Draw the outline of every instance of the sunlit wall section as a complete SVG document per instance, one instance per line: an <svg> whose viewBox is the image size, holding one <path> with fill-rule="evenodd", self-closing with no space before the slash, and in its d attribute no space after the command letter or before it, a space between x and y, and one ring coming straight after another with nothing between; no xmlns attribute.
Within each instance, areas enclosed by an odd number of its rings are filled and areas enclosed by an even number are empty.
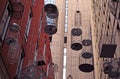
<svg viewBox="0 0 120 79"><path fill-rule="evenodd" d="M91 16L91 0L87 1L89 0L77 0L71 1L69 0L68 3L68 27L67 38L68 36L67 41L67 53L66 58L67 58L66 62L67 60L66 67L66 79L79 79L77 78L86 79L94 79L94 67L93 69L94 65L93 58L92 54L93 56L92 45L90 43L92 39L91 38L91 18L90 20ZM74 50L71 48L71 44L75 41L81 43L79 44L83 46L79 48ZM75 32L72 32L73 29L77 29L80 31L76 32L77 33L76 34L80 35L79 34L81 35L76 38L74 38L75 36L74 34ZM84 71L85 68L83 68L86 63L88 67L88 63L90 67L91 65L91 70L87 69L85 69L89 71L88 72ZM84 45L83 41L87 41L85 40L89 41L89 46ZM82 17L74 17L76 16L75 13L80 13L80 16ZM89 54L90 56L91 57L87 59L85 54ZM79 21L80 18L80 22L81 23L77 24L77 20ZM81 69L82 67L83 69L83 72ZM77 48L77 47L78 46L74 47ZM82 66L83 64L83 67Z"/></svg>
<svg viewBox="0 0 120 79"><path fill-rule="evenodd" d="M55 66L55 68L57 68L55 71L55 79L63 79L63 60L64 46L64 25L65 19L64 21L65 13L65 0L46 0L46 4L51 3L55 4L57 6L58 10L58 17L57 28L57 32L55 34L51 35L50 34L51 44L50 42L51 47L52 59Z"/></svg>
<svg viewBox="0 0 120 79"><path fill-rule="evenodd" d="M119 72L120 74L119 66L118 66L120 55L119 53L120 49L120 18L120 8L119 10L120 5L120 1L118 0L92 0L92 31L93 41L94 39L93 46L94 56L95 72L95 79L111 79L115 78L119 79L120 77L118 74ZM113 51L110 50L112 49ZM116 63L117 61L118 63Z"/></svg>

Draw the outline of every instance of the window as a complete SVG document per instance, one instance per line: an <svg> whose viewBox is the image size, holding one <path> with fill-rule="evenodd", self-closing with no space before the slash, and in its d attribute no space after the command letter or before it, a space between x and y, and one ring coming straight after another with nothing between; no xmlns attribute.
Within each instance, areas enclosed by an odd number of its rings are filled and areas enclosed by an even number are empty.
<svg viewBox="0 0 120 79"><path fill-rule="evenodd" d="M119 30L120 31L119 23L117 23L117 30Z"/></svg>
<svg viewBox="0 0 120 79"><path fill-rule="evenodd" d="M117 2L119 0L110 0L113 2Z"/></svg>
<svg viewBox="0 0 120 79"><path fill-rule="evenodd" d="M109 16L109 22L111 22L110 15Z"/></svg>
<svg viewBox="0 0 120 79"><path fill-rule="evenodd" d="M66 0L65 13L65 21L64 32L67 32L68 30L68 0Z"/></svg>
<svg viewBox="0 0 120 79"><path fill-rule="evenodd" d="M109 28L109 23L107 28L108 30Z"/></svg>
<svg viewBox="0 0 120 79"><path fill-rule="evenodd" d="M64 48L64 52L63 61L63 79L66 79L66 58L67 48Z"/></svg>
<svg viewBox="0 0 120 79"><path fill-rule="evenodd" d="M7 3L7 5L2 16L2 19L0 21L0 39L4 40L4 36L5 37L8 26L10 18L10 10L9 10L11 7L9 3Z"/></svg>
<svg viewBox="0 0 120 79"><path fill-rule="evenodd" d="M21 58L22 60L25 56L25 52L23 47L22 46L21 53Z"/></svg>
<svg viewBox="0 0 120 79"><path fill-rule="evenodd" d="M2 46L2 39L0 37L0 49Z"/></svg>
<svg viewBox="0 0 120 79"><path fill-rule="evenodd" d="M70 75L66 78L69 79L73 79L72 75Z"/></svg>
<svg viewBox="0 0 120 79"><path fill-rule="evenodd" d="M67 43L67 37L64 37L64 43Z"/></svg>
<svg viewBox="0 0 120 79"><path fill-rule="evenodd" d="M119 13L118 20L120 20L120 11Z"/></svg>
<svg viewBox="0 0 120 79"><path fill-rule="evenodd" d="M104 7L106 7L106 3L104 3Z"/></svg>
<svg viewBox="0 0 120 79"><path fill-rule="evenodd" d="M25 56L25 52L23 46L21 49L21 54L19 58L17 69L16 73L17 71L15 78L16 79L18 78L16 78L18 73L19 75L22 69L23 61Z"/></svg>
<svg viewBox="0 0 120 79"><path fill-rule="evenodd" d="M8 15L11 15L13 12L12 7L9 3L7 7L8 13Z"/></svg>
<svg viewBox="0 0 120 79"><path fill-rule="evenodd" d="M66 28L67 25L65 25L64 32L67 32L68 30L67 26Z"/></svg>
<svg viewBox="0 0 120 79"><path fill-rule="evenodd" d="M103 10L103 14L105 15L105 10Z"/></svg>
<svg viewBox="0 0 120 79"><path fill-rule="evenodd" d="M29 34L30 26L32 18L32 10L30 10L27 23L25 32L25 36L26 42Z"/></svg>
<svg viewBox="0 0 120 79"><path fill-rule="evenodd" d="M53 35L49 36L49 41L52 42L52 36Z"/></svg>
<svg viewBox="0 0 120 79"><path fill-rule="evenodd" d="M58 72L58 65L56 63L54 66L54 71L57 72Z"/></svg>

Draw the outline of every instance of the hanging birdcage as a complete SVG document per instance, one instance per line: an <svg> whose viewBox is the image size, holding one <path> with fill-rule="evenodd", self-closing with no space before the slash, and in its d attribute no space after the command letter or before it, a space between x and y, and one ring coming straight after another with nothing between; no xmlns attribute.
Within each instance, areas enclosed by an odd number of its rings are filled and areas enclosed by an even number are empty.
<svg viewBox="0 0 120 79"><path fill-rule="evenodd" d="M11 45L9 44L15 41L15 39L13 38L6 38L5 41L6 44L9 45Z"/></svg>
<svg viewBox="0 0 120 79"><path fill-rule="evenodd" d="M10 64L12 64L16 62L17 62L17 61L19 54L19 44L17 39L12 40L10 43L9 41L9 46L7 58Z"/></svg>
<svg viewBox="0 0 120 79"><path fill-rule="evenodd" d="M11 32L16 33L20 31L20 26L16 23L12 23L11 25L10 23L9 29Z"/></svg>
<svg viewBox="0 0 120 79"><path fill-rule="evenodd" d="M119 79L120 77L120 58L116 58L110 61L107 60L106 62L105 60L103 64L104 72L106 75L107 73L110 78L114 78Z"/></svg>
<svg viewBox="0 0 120 79"><path fill-rule="evenodd" d="M43 69L38 67L37 65L33 64L27 67L23 70L21 72L19 77L17 78L20 79L46 79L46 73Z"/></svg>
<svg viewBox="0 0 120 79"><path fill-rule="evenodd" d="M110 64L110 62L106 59L103 64L104 72L106 74L108 74L112 69L113 68Z"/></svg>
<svg viewBox="0 0 120 79"><path fill-rule="evenodd" d="M53 63L49 63L47 67L47 74L48 78L54 78L54 64Z"/></svg>
<svg viewBox="0 0 120 79"><path fill-rule="evenodd" d="M54 72L58 72L58 65L56 64L54 64Z"/></svg>
<svg viewBox="0 0 120 79"><path fill-rule="evenodd" d="M75 27L80 27L81 25L81 14L79 10L78 9L75 13Z"/></svg>
<svg viewBox="0 0 120 79"><path fill-rule="evenodd" d="M82 56L84 59L88 59L94 56L93 55L91 52L84 52L83 54L82 52Z"/></svg>
<svg viewBox="0 0 120 79"><path fill-rule="evenodd" d="M13 2L13 6L12 4L13 10L13 17L16 19L20 19L22 16L24 10L24 6L22 2L18 1Z"/></svg>
<svg viewBox="0 0 120 79"><path fill-rule="evenodd" d="M68 75L67 79L73 79L72 75Z"/></svg>
<svg viewBox="0 0 120 79"><path fill-rule="evenodd" d="M57 31L57 18L51 19L47 17L47 21L45 26L44 29L45 32L50 35L55 34Z"/></svg>
<svg viewBox="0 0 120 79"><path fill-rule="evenodd" d="M82 36L82 30L79 28L73 28L71 32L71 47L72 49L77 51L81 49L82 49L81 38L82 40L81 34Z"/></svg>
<svg viewBox="0 0 120 79"><path fill-rule="evenodd" d="M12 64L16 63L19 57L20 53L19 54L20 50L20 46L19 39L18 39L20 35L19 30L20 32L20 27L17 23L14 23L10 24L10 25L8 29L8 31L5 38L5 43L7 44L8 48L7 60L8 60L10 64Z"/></svg>
<svg viewBox="0 0 120 79"><path fill-rule="evenodd" d="M58 16L58 10L56 5L52 4L46 4L44 8L45 12L46 12L47 16L48 17L52 19L59 17Z"/></svg>
<svg viewBox="0 0 120 79"><path fill-rule="evenodd" d="M82 42L82 43L84 46L88 46L92 45L92 40L88 39L84 39Z"/></svg>
<svg viewBox="0 0 120 79"><path fill-rule="evenodd" d="M79 70L86 73L92 72L94 69L93 61L93 57L92 52L87 52L92 50L86 50L81 52L83 53L79 55Z"/></svg>
<svg viewBox="0 0 120 79"><path fill-rule="evenodd" d="M57 32L57 28L58 14L58 10L56 5L50 3L45 5L44 10L46 13L46 20L47 18L46 24L44 28L44 30L47 34L51 35L56 33Z"/></svg>

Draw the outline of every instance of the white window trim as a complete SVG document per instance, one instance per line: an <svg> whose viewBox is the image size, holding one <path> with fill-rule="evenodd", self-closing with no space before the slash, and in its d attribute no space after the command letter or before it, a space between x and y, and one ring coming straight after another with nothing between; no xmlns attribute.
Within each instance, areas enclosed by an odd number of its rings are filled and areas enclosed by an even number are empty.
<svg viewBox="0 0 120 79"><path fill-rule="evenodd" d="M26 26L25 35L26 42L28 37L29 33L31 24L32 17L30 17L31 11L30 9L28 19Z"/></svg>
<svg viewBox="0 0 120 79"><path fill-rule="evenodd" d="M64 48L64 52L63 61L63 79L66 79L66 58L67 48Z"/></svg>
<svg viewBox="0 0 120 79"><path fill-rule="evenodd" d="M1 30L3 30L2 34L1 39L4 40L8 26L10 19L9 13L6 18L6 21L4 22L4 26L0 26L4 28ZM7 8L9 4L10 3L8 3L5 9L3 17L4 18L6 13L6 9L8 12ZM1 21L2 21L2 20L1 19Z"/></svg>

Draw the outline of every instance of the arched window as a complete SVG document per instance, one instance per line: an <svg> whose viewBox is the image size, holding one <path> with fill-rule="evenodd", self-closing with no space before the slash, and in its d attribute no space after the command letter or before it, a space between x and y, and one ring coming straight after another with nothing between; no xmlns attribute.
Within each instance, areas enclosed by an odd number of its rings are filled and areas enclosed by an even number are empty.
<svg viewBox="0 0 120 79"><path fill-rule="evenodd" d="M72 75L68 75L67 79L73 79Z"/></svg>
<svg viewBox="0 0 120 79"><path fill-rule="evenodd" d="M56 63L54 66L54 71L57 72L58 72L58 65Z"/></svg>

